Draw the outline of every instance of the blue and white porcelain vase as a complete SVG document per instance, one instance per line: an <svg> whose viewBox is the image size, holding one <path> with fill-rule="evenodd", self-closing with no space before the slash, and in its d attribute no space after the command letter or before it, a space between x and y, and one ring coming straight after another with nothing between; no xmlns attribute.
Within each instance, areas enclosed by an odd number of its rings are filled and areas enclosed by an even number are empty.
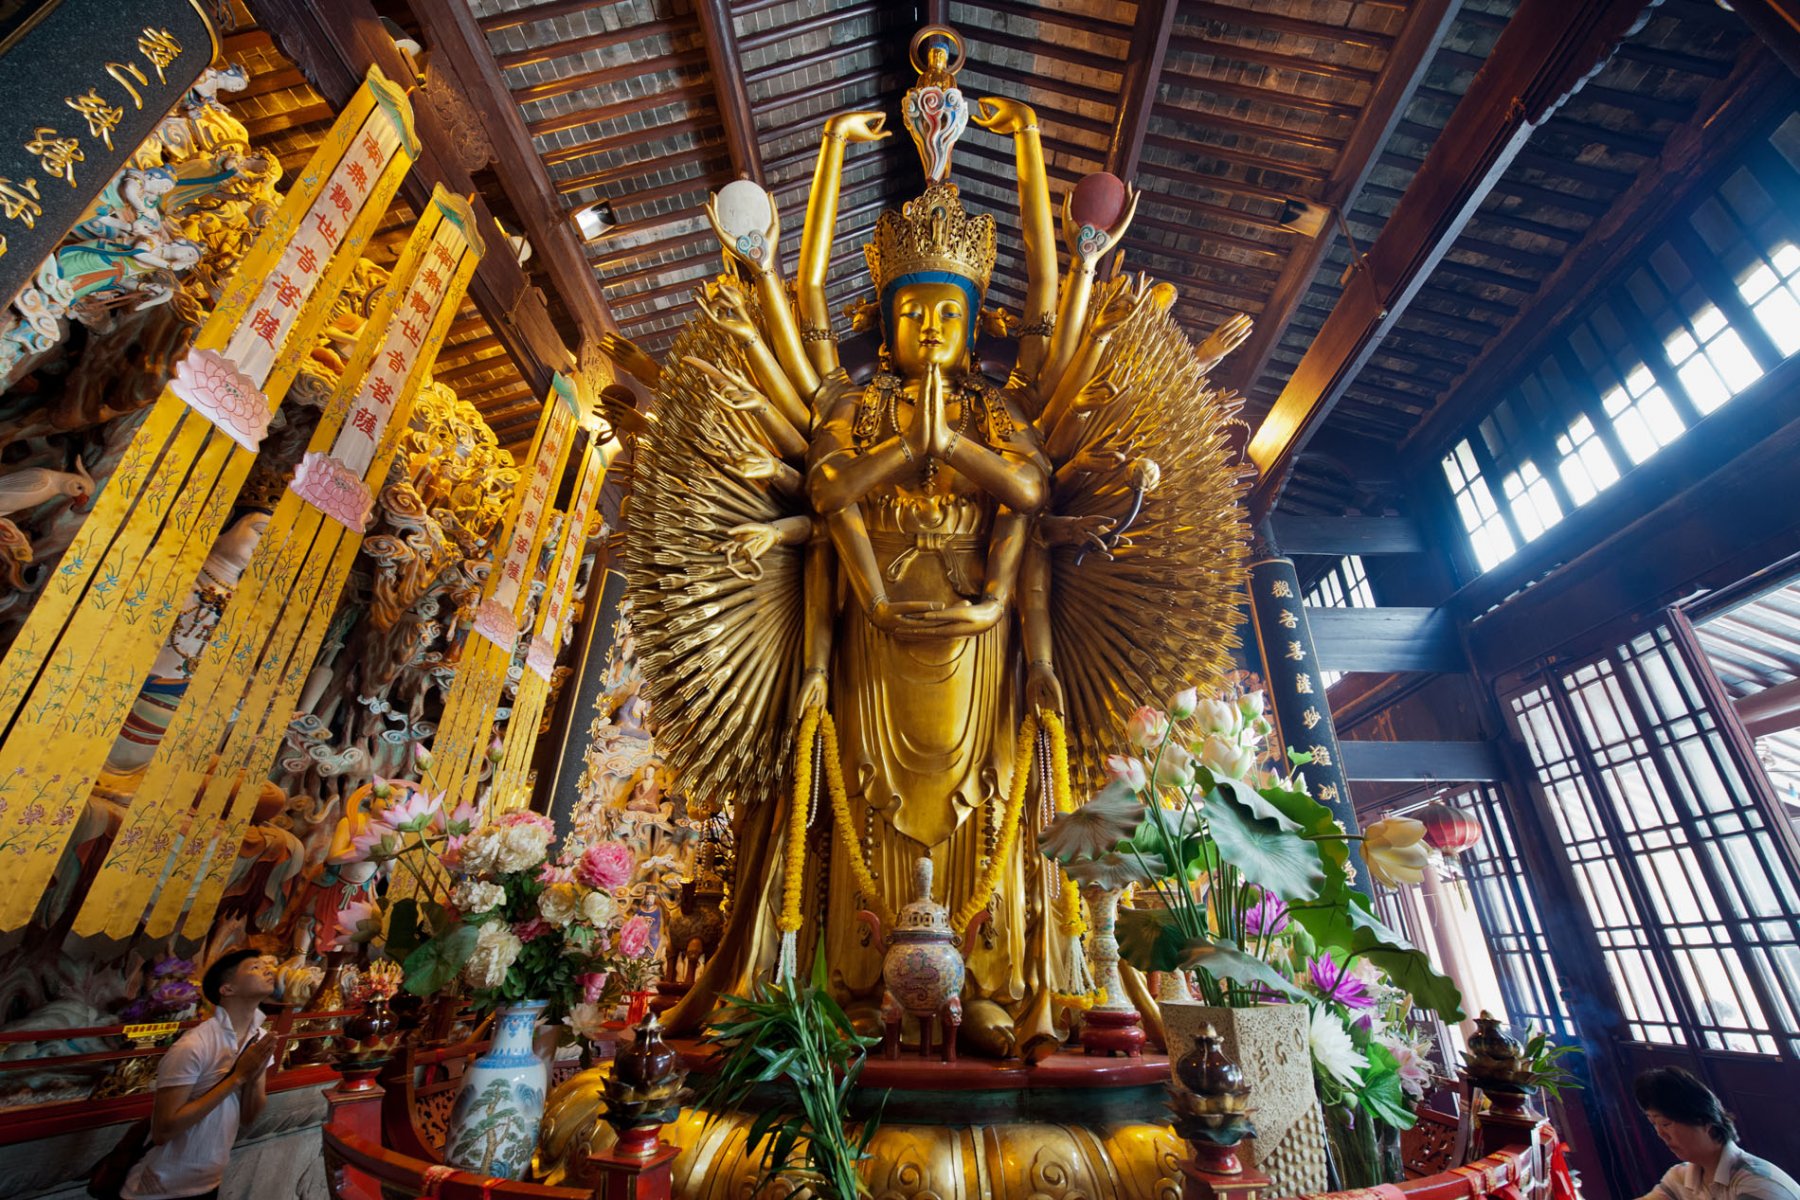
<svg viewBox="0 0 1800 1200"><path fill-rule="evenodd" d="M467 1069L449 1123L444 1152L446 1165L506 1180L520 1180L528 1173L534 1153L547 1090L547 1072L543 1062L534 1051L534 1031L548 1002L534 1001L500 1007L496 1015L494 1036L489 1050L475 1059Z"/></svg>

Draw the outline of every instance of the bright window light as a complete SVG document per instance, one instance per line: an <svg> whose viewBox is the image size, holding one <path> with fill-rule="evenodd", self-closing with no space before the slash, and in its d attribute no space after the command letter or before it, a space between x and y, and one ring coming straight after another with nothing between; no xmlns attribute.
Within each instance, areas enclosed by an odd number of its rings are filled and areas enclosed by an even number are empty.
<svg viewBox="0 0 1800 1200"><path fill-rule="evenodd" d="M1784 356L1800 352L1800 247L1786 241L1773 250L1766 261L1759 263L1738 280L1739 291L1765 331Z"/></svg>
<svg viewBox="0 0 1800 1200"><path fill-rule="evenodd" d="M1583 415L1570 425L1567 431L1556 439L1555 448L1560 457L1557 469L1566 490L1576 505L1584 505L1621 477L1616 464L1589 416Z"/></svg>
<svg viewBox="0 0 1800 1200"><path fill-rule="evenodd" d="M1469 537L1479 565L1484 572L1502 563L1514 553L1516 546L1490 490L1481 475L1468 441L1464 439L1442 462L1457 508Z"/></svg>
<svg viewBox="0 0 1800 1200"><path fill-rule="evenodd" d="M1505 475L1501 481L1501 487L1520 532L1527 542L1534 540L1546 530L1562 519L1563 514L1549 482L1531 460L1525 460L1518 469Z"/></svg>
<svg viewBox="0 0 1800 1200"><path fill-rule="evenodd" d="M1647 367L1639 365L1626 375L1623 385L1610 390L1602 396L1602 408L1611 419L1622 444L1635 465L1641 464L1685 432L1685 425Z"/></svg>
<svg viewBox="0 0 1800 1200"><path fill-rule="evenodd" d="M1750 351L1714 304L1708 304L1664 342L1668 357L1689 396L1702 414L1709 414L1761 377L1763 371Z"/></svg>

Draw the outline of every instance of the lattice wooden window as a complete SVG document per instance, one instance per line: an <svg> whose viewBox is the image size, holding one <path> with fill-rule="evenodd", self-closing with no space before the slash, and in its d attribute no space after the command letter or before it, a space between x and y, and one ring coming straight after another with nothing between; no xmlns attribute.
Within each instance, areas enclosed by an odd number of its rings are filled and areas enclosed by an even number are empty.
<svg viewBox="0 0 1800 1200"><path fill-rule="evenodd" d="M1484 835L1478 844L1458 857L1455 864L1470 891L1505 1000L1509 1017L1515 1025L1529 1024L1551 1031L1562 1043L1574 1040L1574 1030L1518 848L1518 838L1504 792L1497 786L1478 784L1445 799L1467 811L1479 821Z"/></svg>
<svg viewBox="0 0 1800 1200"><path fill-rule="evenodd" d="M1630 1036L1638 1040L1782 1057L1800 1057L1800 927L1800 889L1751 790L1730 757L1722 731L1667 629L1659 627L1583 665L1554 672L1551 681L1511 697L1510 706L1532 758L1602 950Z"/></svg>

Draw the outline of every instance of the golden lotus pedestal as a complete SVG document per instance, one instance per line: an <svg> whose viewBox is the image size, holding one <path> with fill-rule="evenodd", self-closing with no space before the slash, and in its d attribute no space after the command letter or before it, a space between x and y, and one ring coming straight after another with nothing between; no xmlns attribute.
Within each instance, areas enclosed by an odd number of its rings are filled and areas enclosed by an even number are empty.
<svg viewBox="0 0 1800 1200"><path fill-rule="evenodd" d="M1186 1152L1168 1124L1164 1102L1169 1070L1166 1057L1103 1058L1057 1053L1035 1066L979 1060L944 1063L913 1058L868 1061L855 1096L859 1111L882 1107L866 1178L875 1200L1174 1200L1182 1194L1178 1158ZM758 1153L747 1153L746 1133L757 1108L708 1124L705 1111L690 1110L662 1136L682 1151L674 1164L674 1194L692 1200L747 1200L762 1175ZM614 1136L602 1119L601 1086L610 1067L601 1065L570 1078L548 1098L538 1162L546 1183L563 1182L586 1153L608 1149ZM702 1055L689 1053L690 1083L700 1088L708 1066Z"/></svg>

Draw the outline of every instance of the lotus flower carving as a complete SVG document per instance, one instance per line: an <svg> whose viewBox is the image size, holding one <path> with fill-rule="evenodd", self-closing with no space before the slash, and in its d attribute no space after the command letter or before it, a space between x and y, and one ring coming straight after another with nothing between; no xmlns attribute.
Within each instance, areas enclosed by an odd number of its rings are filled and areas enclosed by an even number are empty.
<svg viewBox="0 0 1800 1200"><path fill-rule="evenodd" d="M359 475L327 454L309 451L303 458L296 470L290 487L297 495L354 533L362 533L366 528L372 508L372 495Z"/></svg>
<svg viewBox="0 0 1800 1200"><path fill-rule="evenodd" d="M171 391L245 449L256 453L267 433L272 411L268 400L256 383L232 361L214 349L190 351L178 364L169 385Z"/></svg>

